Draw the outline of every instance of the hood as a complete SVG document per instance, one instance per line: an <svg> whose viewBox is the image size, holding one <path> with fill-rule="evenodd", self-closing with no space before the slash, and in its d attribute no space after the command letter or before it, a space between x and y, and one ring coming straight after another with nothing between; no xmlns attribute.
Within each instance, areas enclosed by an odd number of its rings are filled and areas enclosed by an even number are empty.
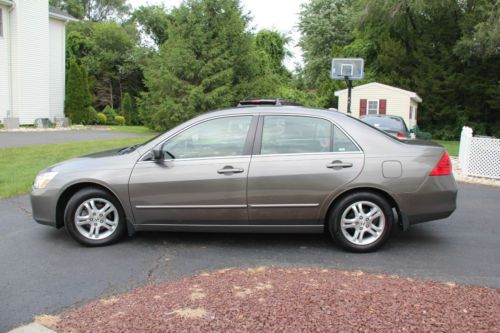
<svg viewBox="0 0 500 333"><path fill-rule="evenodd" d="M84 170L125 169L128 169L133 167L140 156L140 154L135 150L124 151L127 148L120 148L91 154L67 160L54 165L46 169L45 171L67 172L78 172Z"/></svg>

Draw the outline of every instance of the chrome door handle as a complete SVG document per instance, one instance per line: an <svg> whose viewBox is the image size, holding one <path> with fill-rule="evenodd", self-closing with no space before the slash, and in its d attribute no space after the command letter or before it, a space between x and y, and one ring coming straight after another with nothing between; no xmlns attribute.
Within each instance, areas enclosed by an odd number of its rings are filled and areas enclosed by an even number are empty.
<svg viewBox="0 0 500 333"><path fill-rule="evenodd" d="M222 174L229 174L240 173L244 172L244 169L241 168L225 167L223 169L219 169L217 172L217 173Z"/></svg>
<svg viewBox="0 0 500 333"><path fill-rule="evenodd" d="M353 166L353 164L351 163L345 163L341 161L333 161L332 163L328 164L327 163L327 168L331 168L335 169L340 168L349 168Z"/></svg>

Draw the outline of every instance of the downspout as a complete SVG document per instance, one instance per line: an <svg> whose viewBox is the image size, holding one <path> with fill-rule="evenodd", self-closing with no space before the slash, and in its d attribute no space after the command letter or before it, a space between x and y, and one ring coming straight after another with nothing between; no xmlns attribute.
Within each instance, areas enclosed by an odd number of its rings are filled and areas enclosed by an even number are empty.
<svg viewBox="0 0 500 333"><path fill-rule="evenodd" d="M10 99L9 104L9 114L6 115L6 117L14 117L14 110L13 81L13 69L12 58L13 60L12 51L12 25L11 14L14 9L15 9L16 5L15 1L12 1L12 5L9 9L8 12L9 18L8 16L8 21L9 25L8 30L9 35L8 38L8 46L9 50L8 54L9 60L8 58L9 70L9 95Z"/></svg>

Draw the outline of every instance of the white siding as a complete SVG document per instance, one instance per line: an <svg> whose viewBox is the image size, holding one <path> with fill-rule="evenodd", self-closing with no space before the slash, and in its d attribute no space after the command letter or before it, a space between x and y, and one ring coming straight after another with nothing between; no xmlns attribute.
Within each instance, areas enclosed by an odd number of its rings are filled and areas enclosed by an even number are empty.
<svg viewBox="0 0 500 333"><path fill-rule="evenodd" d="M407 125L409 125L409 118L410 98L408 94L396 90L375 85L365 87L361 86L352 90L351 105L351 112L352 116L359 118L360 102L361 99L374 100L386 99L387 102L386 107L386 115L395 115L403 117ZM346 113L347 111L347 90L339 92L339 98L338 111Z"/></svg>
<svg viewBox="0 0 500 333"><path fill-rule="evenodd" d="M57 117L64 117L65 78L65 22L53 19L49 19L50 41L50 110L50 118Z"/></svg>
<svg viewBox="0 0 500 333"><path fill-rule="evenodd" d="M12 62L13 114L19 118L21 124L32 124L36 118L49 118L49 78L50 72L49 49L49 24L48 1L32 0L17 0L16 5L11 14Z"/></svg>
<svg viewBox="0 0 500 333"><path fill-rule="evenodd" d="M10 54L10 40L9 36L10 32L9 21L9 16L8 14L9 8L4 6L0 6L2 12L3 36L0 36L0 121L4 122L3 119L7 114L7 110L11 110L10 91L10 60L9 62Z"/></svg>

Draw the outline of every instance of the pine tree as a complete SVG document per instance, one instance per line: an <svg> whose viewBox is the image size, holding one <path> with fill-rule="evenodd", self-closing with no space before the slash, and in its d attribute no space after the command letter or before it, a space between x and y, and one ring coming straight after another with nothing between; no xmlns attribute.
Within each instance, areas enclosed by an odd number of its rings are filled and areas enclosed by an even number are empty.
<svg viewBox="0 0 500 333"><path fill-rule="evenodd" d="M122 98L121 111L121 115L125 117L125 120L127 125L131 125L136 123L136 118L134 112L132 101L132 99L129 93L125 93L123 99Z"/></svg>

